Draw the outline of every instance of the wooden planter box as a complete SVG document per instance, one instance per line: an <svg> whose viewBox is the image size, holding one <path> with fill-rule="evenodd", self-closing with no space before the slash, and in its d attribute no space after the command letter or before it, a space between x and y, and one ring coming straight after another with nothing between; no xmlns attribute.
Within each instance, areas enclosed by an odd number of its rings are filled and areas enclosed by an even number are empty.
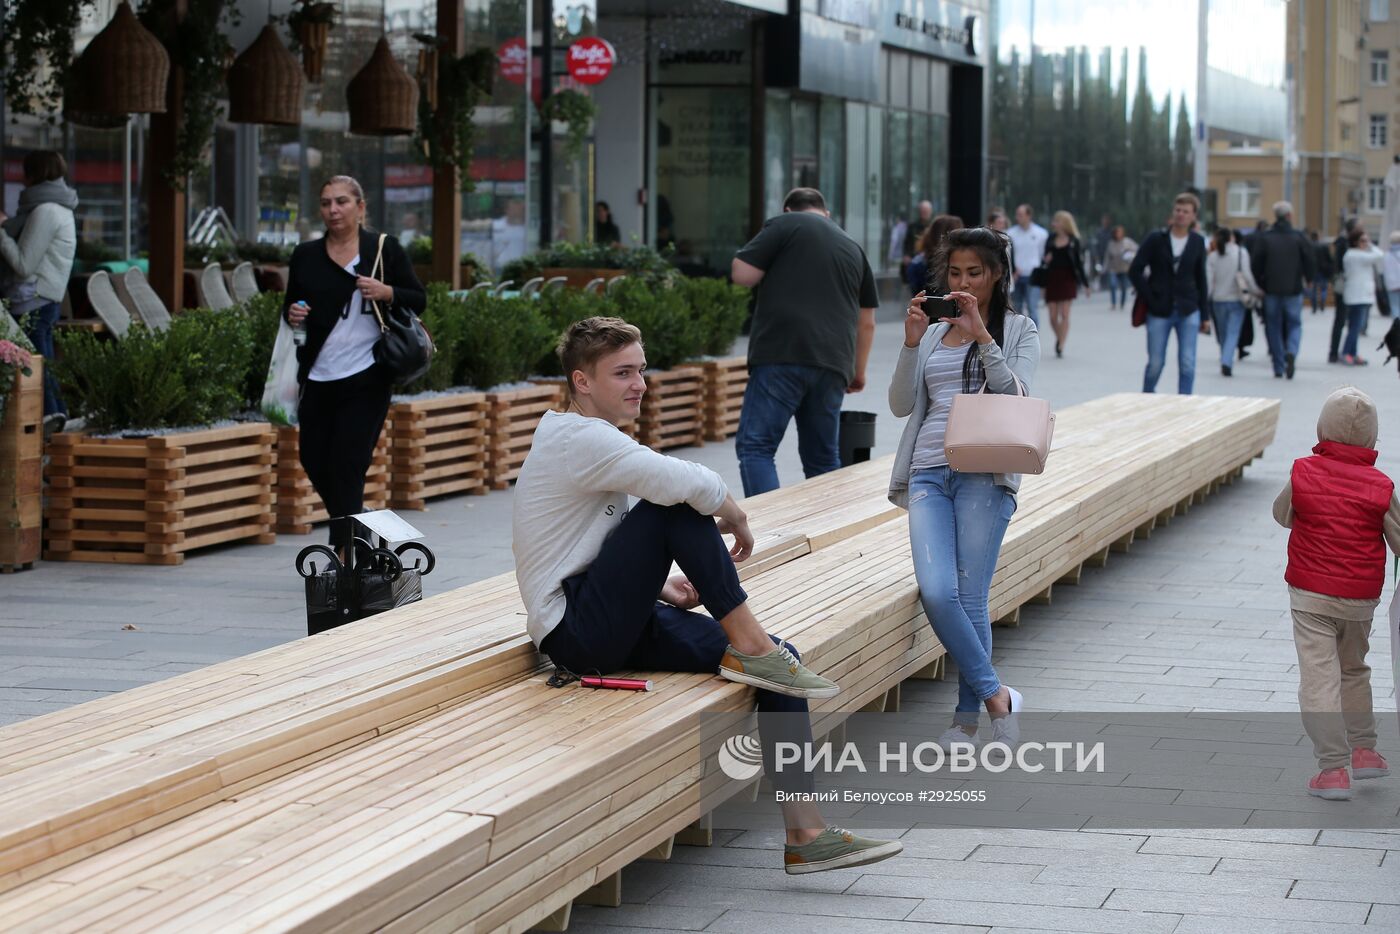
<svg viewBox="0 0 1400 934"><path fill-rule="evenodd" d="M3 418L0 422L0 571L7 573L30 567L41 553L41 537L43 374L43 360L35 355L30 376L19 375L5 402Z"/></svg>
<svg viewBox="0 0 1400 934"><path fill-rule="evenodd" d="M424 510L428 498L457 493L486 493L487 475L487 447L491 405L485 393L467 392L447 396L394 403L390 408L387 434L391 452L391 486L390 503L393 508Z"/></svg>
<svg viewBox="0 0 1400 934"><path fill-rule="evenodd" d="M539 385L556 387L559 393L558 399L552 409L553 411L562 412L567 410L568 404L563 377L531 377L529 382ZM617 426L623 433L634 439L638 438L639 426L638 420L633 419Z"/></svg>
<svg viewBox="0 0 1400 934"><path fill-rule="evenodd" d="M290 534L309 534L314 525L327 521L330 517L301 464L299 454L299 427L279 426L276 431L276 532ZM389 495L389 449L387 432L381 432L366 478L364 504L366 511L387 508Z"/></svg>
<svg viewBox="0 0 1400 934"><path fill-rule="evenodd" d="M607 280L627 275L627 271L622 269L607 268L548 267L540 270L540 275L547 280L561 276L565 278L567 287L580 289L596 278ZM516 283L517 287L524 283Z"/></svg>
<svg viewBox="0 0 1400 934"><path fill-rule="evenodd" d="M647 391L643 398L637 434L637 441L656 450L702 444L704 439L705 370L699 365L683 365L666 371L648 372L646 376Z"/></svg>
<svg viewBox="0 0 1400 934"><path fill-rule="evenodd" d="M488 428L486 484L492 489L506 489L517 476L531 445L535 429L544 413L556 408L562 398L562 385L558 383L543 383L528 388L486 393L488 405Z"/></svg>
<svg viewBox="0 0 1400 934"><path fill-rule="evenodd" d="M705 441L722 441L736 434L744 395L748 380L747 357L737 356L718 360L705 361L703 365L705 373L704 434Z"/></svg>
<svg viewBox="0 0 1400 934"><path fill-rule="evenodd" d="M44 559L168 565L182 564L186 552L212 545L243 540L264 544L275 541L274 445L277 433L265 422L139 439L97 439L78 434L57 434L49 441L49 498L45 513L47 530Z"/></svg>

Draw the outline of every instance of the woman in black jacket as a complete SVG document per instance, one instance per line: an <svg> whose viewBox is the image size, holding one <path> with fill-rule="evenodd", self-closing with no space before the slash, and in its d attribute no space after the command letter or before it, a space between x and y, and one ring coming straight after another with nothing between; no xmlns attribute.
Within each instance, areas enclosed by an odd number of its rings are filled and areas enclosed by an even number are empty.
<svg viewBox="0 0 1400 934"><path fill-rule="evenodd" d="M291 327L304 328L305 340L298 349L298 379L303 391L298 411L301 463L331 517L335 518L362 513L365 478L391 401L391 379L374 360L373 351L381 332L369 301L401 306L421 315L427 296L397 238L385 237L364 228L365 198L358 181L344 175L330 178L320 191L320 214L326 228L325 237L298 245L291 258L283 313ZM373 274L382 243L382 265L377 275ZM342 546L349 542L337 540L333 530L331 545Z"/></svg>

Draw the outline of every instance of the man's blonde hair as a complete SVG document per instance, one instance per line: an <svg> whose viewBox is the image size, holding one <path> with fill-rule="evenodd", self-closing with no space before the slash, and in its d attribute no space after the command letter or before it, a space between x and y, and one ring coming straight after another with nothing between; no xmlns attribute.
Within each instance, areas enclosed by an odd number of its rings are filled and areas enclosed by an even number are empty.
<svg viewBox="0 0 1400 934"><path fill-rule="evenodd" d="M572 373L577 370L590 371L601 357L635 343L642 344L642 335L638 328L617 317L594 316L571 324L560 337L556 350L565 375L567 399L573 400L574 391Z"/></svg>

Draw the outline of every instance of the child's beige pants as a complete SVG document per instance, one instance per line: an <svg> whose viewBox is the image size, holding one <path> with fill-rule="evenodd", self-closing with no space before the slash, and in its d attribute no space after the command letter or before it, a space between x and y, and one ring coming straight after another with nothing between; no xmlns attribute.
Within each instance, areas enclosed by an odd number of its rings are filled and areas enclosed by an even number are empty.
<svg viewBox="0 0 1400 934"><path fill-rule="evenodd" d="M1343 619L1296 609L1292 611L1295 644L1299 662L1299 702L1305 729L1313 743L1320 770L1350 766L1350 749L1359 748L1375 749L1377 737L1373 714L1369 667L1366 663L1372 621Z"/></svg>

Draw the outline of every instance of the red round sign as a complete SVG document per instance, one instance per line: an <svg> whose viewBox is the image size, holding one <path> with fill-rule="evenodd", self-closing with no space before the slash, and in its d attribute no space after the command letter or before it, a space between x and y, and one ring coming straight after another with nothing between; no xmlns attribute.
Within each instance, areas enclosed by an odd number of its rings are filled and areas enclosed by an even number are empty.
<svg viewBox="0 0 1400 934"><path fill-rule="evenodd" d="M497 54L501 76L506 80L523 86L526 82L529 54L525 41L522 37L515 37L508 40L499 47Z"/></svg>
<svg viewBox="0 0 1400 934"><path fill-rule="evenodd" d="M588 85L600 83L608 76L616 60L616 54L612 46L605 40L594 37L585 37L576 41L569 46L566 57L567 68L570 76L580 83Z"/></svg>

